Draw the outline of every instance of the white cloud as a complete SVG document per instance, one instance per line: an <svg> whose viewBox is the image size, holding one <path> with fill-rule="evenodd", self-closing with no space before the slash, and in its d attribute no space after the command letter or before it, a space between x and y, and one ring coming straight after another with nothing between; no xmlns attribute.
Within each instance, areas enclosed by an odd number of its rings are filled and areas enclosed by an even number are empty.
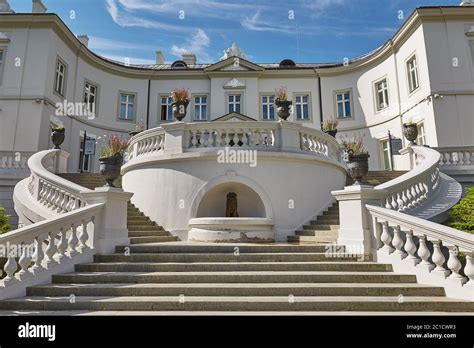
<svg viewBox="0 0 474 348"><path fill-rule="evenodd" d="M296 29L292 27L284 25L273 25L272 23L265 21L260 18L260 10L251 17L245 17L241 22L242 27L249 30L253 31L270 32L277 32L289 34L294 34Z"/></svg>
<svg viewBox="0 0 474 348"><path fill-rule="evenodd" d="M196 33L190 38L188 38L184 44L180 46L174 44L171 48L171 53L179 58L184 53L195 53L199 61L207 63L213 61L206 51L210 45L210 39L205 32L201 29L197 29Z"/></svg>
<svg viewBox="0 0 474 348"><path fill-rule="evenodd" d="M155 60L151 60L133 57L122 56L116 55L112 55L104 53L100 55L104 57L114 61L119 62L123 64L142 65L147 65L156 64Z"/></svg>
<svg viewBox="0 0 474 348"><path fill-rule="evenodd" d="M304 0L302 4L302 7L315 11L320 11L322 12L326 10L331 7L336 6L342 5L347 1L345 0Z"/></svg>
<svg viewBox="0 0 474 348"><path fill-rule="evenodd" d="M89 36L89 48L97 50L111 50L109 51L130 49L139 50L153 50L157 48L151 45L131 43L130 42L118 41L100 37L94 36Z"/></svg>

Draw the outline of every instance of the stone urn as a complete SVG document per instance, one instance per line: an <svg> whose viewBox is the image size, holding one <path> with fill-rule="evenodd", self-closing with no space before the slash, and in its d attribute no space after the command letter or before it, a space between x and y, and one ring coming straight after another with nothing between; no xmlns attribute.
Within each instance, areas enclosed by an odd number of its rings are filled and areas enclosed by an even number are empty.
<svg viewBox="0 0 474 348"><path fill-rule="evenodd" d="M123 163L123 156L120 154L116 154L109 157L103 157L99 158L100 167L100 171L101 175L105 178L106 184L103 186L111 187L115 187L114 182L120 175L121 167Z"/></svg>
<svg viewBox="0 0 474 348"><path fill-rule="evenodd" d="M52 129L51 138L52 142L54 145L54 149L60 149L60 145L64 142L65 138L65 129L63 128L54 128Z"/></svg>
<svg viewBox="0 0 474 348"><path fill-rule="evenodd" d="M338 131L336 130L338 129L332 129L334 130L330 130L324 131L324 132L335 138Z"/></svg>
<svg viewBox="0 0 474 348"><path fill-rule="evenodd" d="M349 175L354 181L354 185L361 185L363 178L367 175L369 167L368 162L370 155L366 153L355 154L349 153L347 166Z"/></svg>
<svg viewBox="0 0 474 348"><path fill-rule="evenodd" d="M406 139L410 141L410 145L414 145L416 144L415 141L417 139L418 133L418 128L416 124L403 124L403 133Z"/></svg>
<svg viewBox="0 0 474 348"><path fill-rule="evenodd" d="M173 115L178 121L182 121L185 117L187 112L187 107L189 103L189 101L177 101L172 104L173 110Z"/></svg>
<svg viewBox="0 0 474 348"><path fill-rule="evenodd" d="M284 100L282 101L277 99L276 101L275 99L275 105L277 108L277 113L280 118L284 120L288 120L287 119L290 115L290 108L292 104L292 101Z"/></svg>

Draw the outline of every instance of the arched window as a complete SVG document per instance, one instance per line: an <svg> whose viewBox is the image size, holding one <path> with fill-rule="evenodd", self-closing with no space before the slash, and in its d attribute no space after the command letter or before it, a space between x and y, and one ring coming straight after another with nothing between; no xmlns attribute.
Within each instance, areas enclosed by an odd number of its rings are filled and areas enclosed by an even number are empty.
<svg viewBox="0 0 474 348"><path fill-rule="evenodd" d="M172 69L186 68L187 66L187 65L184 61L180 60L176 60L178 61L173 62L171 66Z"/></svg>
<svg viewBox="0 0 474 348"><path fill-rule="evenodd" d="M290 59L286 59L282 60L279 64L280 67L295 67L296 65L294 61Z"/></svg>

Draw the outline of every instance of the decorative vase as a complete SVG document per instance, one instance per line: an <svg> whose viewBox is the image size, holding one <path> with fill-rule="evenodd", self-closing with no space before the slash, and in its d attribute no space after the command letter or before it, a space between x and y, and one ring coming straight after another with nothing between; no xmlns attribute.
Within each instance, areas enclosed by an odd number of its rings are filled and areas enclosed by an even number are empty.
<svg viewBox="0 0 474 348"><path fill-rule="evenodd" d="M334 130L330 130L324 131L324 132L335 138L338 131L336 130L338 129L332 129Z"/></svg>
<svg viewBox="0 0 474 348"><path fill-rule="evenodd" d="M288 120L287 119L290 115L290 106L292 105L292 101L285 100L283 101L277 100L276 99L275 104L277 108L277 113L280 118L284 120Z"/></svg>
<svg viewBox="0 0 474 348"><path fill-rule="evenodd" d="M185 117L187 112L187 107L189 103L189 101L177 101L172 104L173 108L173 115L178 121L182 121Z"/></svg>
<svg viewBox="0 0 474 348"><path fill-rule="evenodd" d="M106 182L104 186L111 187L115 187L114 182L120 175L121 167L123 162L123 158L121 154L116 154L109 157L103 157L99 158L100 166L100 171L101 175L105 178Z"/></svg>
<svg viewBox="0 0 474 348"><path fill-rule="evenodd" d="M406 139L410 141L410 145L416 145L416 143L414 142L417 138L418 134L418 129L416 124L403 124L403 133Z"/></svg>
<svg viewBox="0 0 474 348"><path fill-rule="evenodd" d="M60 149L60 145L64 142L65 138L65 130L64 128L62 129L53 129L51 134L51 138L52 142L55 146L54 145L54 149Z"/></svg>
<svg viewBox="0 0 474 348"><path fill-rule="evenodd" d="M349 154L347 166L349 175L354 181L354 185L359 185L362 183L362 179L367 175L369 167L368 162L368 158L371 156L367 153L362 153L360 154Z"/></svg>

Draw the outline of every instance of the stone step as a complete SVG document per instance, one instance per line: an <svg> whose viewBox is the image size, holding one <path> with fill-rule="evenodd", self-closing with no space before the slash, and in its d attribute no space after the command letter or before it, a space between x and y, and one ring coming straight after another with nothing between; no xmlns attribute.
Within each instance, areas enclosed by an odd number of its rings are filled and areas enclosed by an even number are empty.
<svg viewBox="0 0 474 348"><path fill-rule="evenodd" d="M178 253L149 253L124 255L123 253L117 254L106 254L108 255L99 254L94 256L94 262L186 262L300 262L331 261L335 262L354 261L358 260L357 256L350 256L341 254L320 252L322 253L242 253L235 255L232 253L188 253L184 254Z"/></svg>
<svg viewBox="0 0 474 348"><path fill-rule="evenodd" d="M303 230L298 230L294 233L298 236L312 236L331 237L337 237L338 235L338 231L336 230L324 230L310 229L307 229Z"/></svg>
<svg viewBox="0 0 474 348"><path fill-rule="evenodd" d="M164 236L168 236L170 235L169 232L162 230L158 230L160 231L129 231L128 236L131 237L145 237Z"/></svg>
<svg viewBox="0 0 474 348"><path fill-rule="evenodd" d="M151 221L146 217L144 217L140 219L128 219L127 224L127 226L139 226L137 225L144 226L156 226L156 223L152 221Z"/></svg>
<svg viewBox="0 0 474 348"><path fill-rule="evenodd" d="M391 265L372 262L330 262L327 261L323 262L226 262L220 263L216 262L204 263L149 263L137 262L131 263L127 262L115 263L95 263L75 265L75 272L224 272L228 271L235 272L245 272L268 271L278 272L283 271L327 271L370 272L372 271L377 272L392 271Z"/></svg>
<svg viewBox="0 0 474 348"><path fill-rule="evenodd" d="M91 272L60 274L51 276L53 283L164 283L276 283L306 283L310 282L319 283L416 283L416 275L395 274L388 272L337 272L333 271L329 272L305 271L276 272L270 271L238 272L228 272L150 272L146 273L140 272Z"/></svg>
<svg viewBox="0 0 474 348"><path fill-rule="evenodd" d="M102 310L125 311L214 311L396 311L400 312L407 311L423 311L470 312L474 310L474 302L453 300L438 296L405 296L401 302L399 296L313 296L201 296L143 296L139 297L131 296L112 297L77 296L72 304L69 296L55 297L31 297L2 301L0 301L0 309L5 310Z"/></svg>
<svg viewBox="0 0 474 348"><path fill-rule="evenodd" d="M337 241L337 236L302 236L299 235L295 236L288 236L288 242L292 243L296 243L321 244L326 244L331 243L335 244Z"/></svg>
<svg viewBox="0 0 474 348"><path fill-rule="evenodd" d="M417 284L378 284L362 283L358 284L342 283L324 283L320 284L306 283L295 284L283 283L242 283L236 284L226 283L154 284L112 284L82 284L78 286L74 284L52 284L32 287L27 289L27 296L69 296L73 294L77 296L177 296L181 295L188 296L287 296L291 294L295 296L410 296L444 296L445 292L442 287L434 287Z"/></svg>
<svg viewBox="0 0 474 348"><path fill-rule="evenodd" d="M208 253L227 253L231 254L248 253L271 253L282 252L286 253L290 252L294 253L315 252L323 252L327 251L327 247L323 245L319 246L297 246L285 243L283 244L245 244L241 243L229 244L228 243L212 244L186 243L181 242L177 243L162 244L152 245L116 246L116 253L123 253L125 247L132 253Z"/></svg>
<svg viewBox="0 0 474 348"><path fill-rule="evenodd" d="M129 238L130 242L130 244L134 244L153 243L157 243L168 242L177 241L177 237L175 236L168 235L166 236L155 236L135 237L131 237Z"/></svg>
<svg viewBox="0 0 474 348"><path fill-rule="evenodd" d="M326 216L322 215L324 216L318 216L316 220L312 220L312 221L319 222L323 222L329 224L334 224L339 225L339 219L334 217L335 216Z"/></svg>
<svg viewBox="0 0 474 348"><path fill-rule="evenodd" d="M313 230L317 229L318 230L336 230L336 232L339 228L339 225L337 224L332 225L330 224L326 224L319 222L315 222L311 221L310 225L305 225L304 224L303 229Z"/></svg>
<svg viewBox="0 0 474 348"><path fill-rule="evenodd" d="M164 231L163 227L155 225L128 225L127 227L129 231Z"/></svg>

